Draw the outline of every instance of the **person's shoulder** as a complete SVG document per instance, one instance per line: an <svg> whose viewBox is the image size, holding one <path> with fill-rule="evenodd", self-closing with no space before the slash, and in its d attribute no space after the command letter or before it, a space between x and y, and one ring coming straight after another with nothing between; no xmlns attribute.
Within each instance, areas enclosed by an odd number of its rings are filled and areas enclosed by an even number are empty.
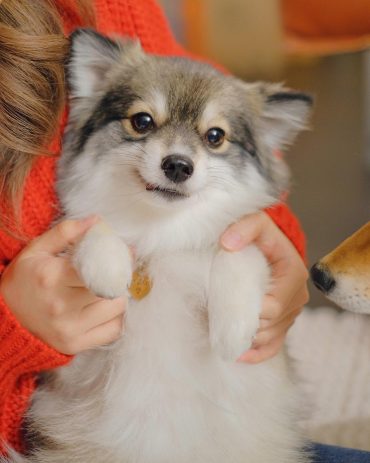
<svg viewBox="0 0 370 463"><path fill-rule="evenodd" d="M109 35L119 35L139 39L143 47L147 52L164 55L174 55L181 56L186 53L176 41L171 31L168 23L161 8L157 2L153 0L95 0L96 25L98 32Z"/></svg>

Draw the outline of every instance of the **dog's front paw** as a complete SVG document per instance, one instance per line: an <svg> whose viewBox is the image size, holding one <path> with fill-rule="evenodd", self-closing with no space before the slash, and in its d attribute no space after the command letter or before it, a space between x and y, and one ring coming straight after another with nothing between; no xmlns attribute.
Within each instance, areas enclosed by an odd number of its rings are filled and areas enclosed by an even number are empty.
<svg viewBox="0 0 370 463"><path fill-rule="evenodd" d="M74 254L73 261L76 269L87 287L95 294L100 297L111 299L125 295L131 282L132 274L132 260L130 251L127 245L118 237L101 224L98 224L88 232L76 248Z"/></svg>
<svg viewBox="0 0 370 463"><path fill-rule="evenodd" d="M220 250L215 257L211 271L208 301L209 325L209 331L211 347L226 361L236 361L243 352L250 348L259 326L259 316L261 309L263 296L265 292L269 278L269 268L263 256L255 246L250 246L237 253L231 253Z"/></svg>
<svg viewBox="0 0 370 463"><path fill-rule="evenodd" d="M210 341L212 349L225 361L235 361L247 350L252 346L253 340L259 327L259 315L261 300L251 302L251 299L240 301L236 306L235 301L231 302L232 306L224 301L223 307L218 306L219 302L214 301L213 306L211 309L213 314L210 318Z"/></svg>

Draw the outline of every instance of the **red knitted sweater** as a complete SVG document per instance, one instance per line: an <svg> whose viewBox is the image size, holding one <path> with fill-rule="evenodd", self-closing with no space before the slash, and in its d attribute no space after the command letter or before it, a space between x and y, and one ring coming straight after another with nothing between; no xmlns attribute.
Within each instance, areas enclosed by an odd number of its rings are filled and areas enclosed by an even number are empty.
<svg viewBox="0 0 370 463"><path fill-rule="evenodd" d="M56 351L33 336L19 324L0 296L0 438L0 454L2 439L18 450L22 450L21 424L23 415L29 403L30 397L35 387L35 380L37 373L66 364L71 358ZM97 28L100 32L109 34L113 33L139 37L144 48L149 52L168 55L184 55L185 53L175 41L161 12L154 0L94 0L97 23ZM27 236L34 237L44 232L49 226L54 217L57 203L54 189L55 167L56 158L40 157L34 166L26 182L22 211L22 227ZM297 221L284 204L267 211L278 225L291 240L302 255L304 251L304 236ZM20 251L24 244L0 231L0 274L10 260ZM66 34L81 25L73 6L75 0L57 0L62 8ZM52 145L52 150L57 156L60 151L60 138L64 125L65 115L60 125L60 132L56 137Z"/></svg>

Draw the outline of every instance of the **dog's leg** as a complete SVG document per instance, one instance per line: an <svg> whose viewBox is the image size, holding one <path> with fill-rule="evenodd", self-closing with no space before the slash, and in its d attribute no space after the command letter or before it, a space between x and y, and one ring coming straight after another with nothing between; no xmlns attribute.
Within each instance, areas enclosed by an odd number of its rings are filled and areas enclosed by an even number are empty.
<svg viewBox="0 0 370 463"><path fill-rule="evenodd" d="M211 270L208 305L210 338L212 348L225 360L234 361L246 350L250 347L259 325L259 316L261 308L262 299L266 291L269 280L269 270L267 262L260 251L253 245L240 252L232 253L221 250L216 254Z"/></svg>
<svg viewBox="0 0 370 463"><path fill-rule="evenodd" d="M114 231L103 222L99 222L90 229L76 247L73 256L73 263L87 287L98 296L106 298L113 298L125 295L130 284L132 276L132 259L130 251L128 247L114 232Z"/></svg>

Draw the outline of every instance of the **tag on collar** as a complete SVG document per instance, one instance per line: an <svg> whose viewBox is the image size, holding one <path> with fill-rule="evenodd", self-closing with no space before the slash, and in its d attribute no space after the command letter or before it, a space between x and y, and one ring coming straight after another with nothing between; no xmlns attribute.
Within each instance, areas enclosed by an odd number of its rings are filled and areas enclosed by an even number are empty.
<svg viewBox="0 0 370 463"><path fill-rule="evenodd" d="M152 282L147 272L146 266L140 266L133 272L131 284L129 288L129 292L132 298L136 300L140 300L147 296L150 291L152 287Z"/></svg>

